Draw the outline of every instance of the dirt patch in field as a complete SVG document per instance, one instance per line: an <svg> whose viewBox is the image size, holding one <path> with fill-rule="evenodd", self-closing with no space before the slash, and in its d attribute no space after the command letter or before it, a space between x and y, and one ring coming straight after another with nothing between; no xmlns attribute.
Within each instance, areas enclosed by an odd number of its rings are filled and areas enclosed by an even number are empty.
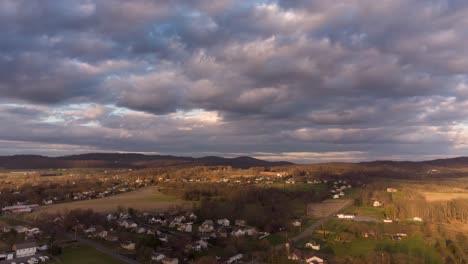
<svg viewBox="0 0 468 264"><path fill-rule="evenodd" d="M307 205L307 215L312 217L316 217L320 218L328 216L333 213L343 208L353 202L351 201L353 200L345 199L329 199L319 203L311 203Z"/></svg>
<svg viewBox="0 0 468 264"><path fill-rule="evenodd" d="M455 199L468 199L468 193L466 192L454 192L450 193L440 192L424 192L422 193L426 200L427 201L431 202L440 201L447 201Z"/></svg>
<svg viewBox="0 0 468 264"><path fill-rule="evenodd" d="M61 213L78 208L85 209L91 209L97 212L109 212L116 211L119 206L126 208L130 208L131 207L139 210L150 211L163 211L173 209L180 207L190 207L191 204L177 197L166 195L158 191L157 187L150 187L127 193L112 196L100 199L86 200L53 205L41 206L34 213L34 215L39 215L44 213L48 214Z"/></svg>
<svg viewBox="0 0 468 264"><path fill-rule="evenodd" d="M468 233L468 224L466 223L454 222L456 223L444 224L440 224L440 228L441 227L447 231L454 233L459 234L459 233L464 234Z"/></svg>

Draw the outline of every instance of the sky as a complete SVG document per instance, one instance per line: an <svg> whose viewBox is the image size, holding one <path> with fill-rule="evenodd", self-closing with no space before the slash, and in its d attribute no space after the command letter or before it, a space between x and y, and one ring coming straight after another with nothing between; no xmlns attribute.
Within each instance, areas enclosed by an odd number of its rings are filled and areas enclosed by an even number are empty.
<svg viewBox="0 0 468 264"><path fill-rule="evenodd" d="M269 160L286 160L302 163L332 161L357 161L382 159L419 160L468 155L468 0L293 0L264 1L222 0L157 0L1 0L0 8L0 155L37 154L52 156L92 152L133 152L196 156L217 155L229 157L248 155Z"/></svg>

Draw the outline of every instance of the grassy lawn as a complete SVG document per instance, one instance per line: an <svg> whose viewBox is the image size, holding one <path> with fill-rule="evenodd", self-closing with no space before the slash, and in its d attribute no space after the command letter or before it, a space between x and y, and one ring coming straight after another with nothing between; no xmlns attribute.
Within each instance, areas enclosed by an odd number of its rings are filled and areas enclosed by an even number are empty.
<svg viewBox="0 0 468 264"><path fill-rule="evenodd" d="M91 247L84 245L80 244L78 245L74 245L63 249L63 253L57 259L55 263L74 264L80 264L84 263L89 264L117 264L124 263L108 255L103 253L102 253Z"/></svg>
<svg viewBox="0 0 468 264"><path fill-rule="evenodd" d="M23 225L25 224L21 221L16 220L8 218L1 216L0 217L0 221L3 222L7 223L8 224L13 226L18 225ZM14 216L17 217L21 217L19 216Z"/></svg>
<svg viewBox="0 0 468 264"><path fill-rule="evenodd" d="M418 232L414 232L408 237L401 240L393 240L387 236L379 239L358 237L353 237L354 230L359 230L358 234L365 230L372 230L379 229L379 227L390 228L388 225L371 223L359 223L347 222L345 223L334 220L329 220L324 225L324 230L334 231L328 235L315 234L308 240L313 240L322 245L320 252L338 256L350 256L364 259L374 253L380 253L401 254L417 261L424 260L424 263L444 263L434 248L431 247ZM345 238L346 242L336 240L341 237ZM301 245L308 239L300 241ZM381 232L385 233L384 228ZM397 232L393 230L391 233Z"/></svg>
<svg viewBox="0 0 468 264"><path fill-rule="evenodd" d="M263 239L267 239L272 245L276 245L284 243L287 241L287 233L285 232L281 232L273 234L272 234L268 236L265 238Z"/></svg>
<svg viewBox="0 0 468 264"><path fill-rule="evenodd" d="M370 216L378 218L384 218L384 209L381 207L362 207L352 206L346 210L348 214L349 213L352 213L357 215Z"/></svg>

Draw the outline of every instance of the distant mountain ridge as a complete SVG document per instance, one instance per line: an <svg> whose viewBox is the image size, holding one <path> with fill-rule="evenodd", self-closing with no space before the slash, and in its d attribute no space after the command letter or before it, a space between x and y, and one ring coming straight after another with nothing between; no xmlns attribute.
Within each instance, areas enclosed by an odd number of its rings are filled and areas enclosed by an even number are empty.
<svg viewBox="0 0 468 264"><path fill-rule="evenodd" d="M209 156L200 158L186 157L182 157L167 155L149 155L134 153L90 153L56 157L49 157L37 155L26 155L0 156L0 168L7 169L27 169L82 168L145 168L180 165L184 165L231 166L235 168L245 168L267 166L280 166L291 165L294 163L283 161L275 162L267 161L245 156L244 157L228 158L213 156Z"/></svg>
<svg viewBox="0 0 468 264"><path fill-rule="evenodd" d="M446 158L430 160L420 161L400 161L384 160L380 160L365 162L361 162L358 164L369 165L397 165L401 166L426 165L442 167L468 167L468 157L455 157L453 158Z"/></svg>

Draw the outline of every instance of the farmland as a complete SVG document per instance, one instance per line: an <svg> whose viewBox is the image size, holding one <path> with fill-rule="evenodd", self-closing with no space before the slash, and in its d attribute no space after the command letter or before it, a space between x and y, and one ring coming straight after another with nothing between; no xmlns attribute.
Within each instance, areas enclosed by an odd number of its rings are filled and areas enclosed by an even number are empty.
<svg viewBox="0 0 468 264"><path fill-rule="evenodd" d="M334 199L328 199L324 201L319 203L312 203L308 204L307 208L307 212L308 216L317 217L325 217L335 212L344 207L352 202L352 200L346 199L332 200Z"/></svg>
<svg viewBox="0 0 468 264"><path fill-rule="evenodd" d="M66 203L43 206L38 209L35 214L50 213L48 214L61 213L71 210L80 208L81 209L91 209L96 212L109 212L114 211L119 207L128 208L132 208L149 211L158 211L167 210L178 207L185 207L190 206L190 204L175 196L166 195L158 191L158 188L154 187L149 187L139 190L99 199L87 200Z"/></svg>
<svg viewBox="0 0 468 264"><path fill-rule="evenodd" d="M468 197L468 192L454 192L450 193L444 192L423 192L422 194L425 198L426 200L430 202L439 201L448 201L456 199L467 199Z"/></svg>

